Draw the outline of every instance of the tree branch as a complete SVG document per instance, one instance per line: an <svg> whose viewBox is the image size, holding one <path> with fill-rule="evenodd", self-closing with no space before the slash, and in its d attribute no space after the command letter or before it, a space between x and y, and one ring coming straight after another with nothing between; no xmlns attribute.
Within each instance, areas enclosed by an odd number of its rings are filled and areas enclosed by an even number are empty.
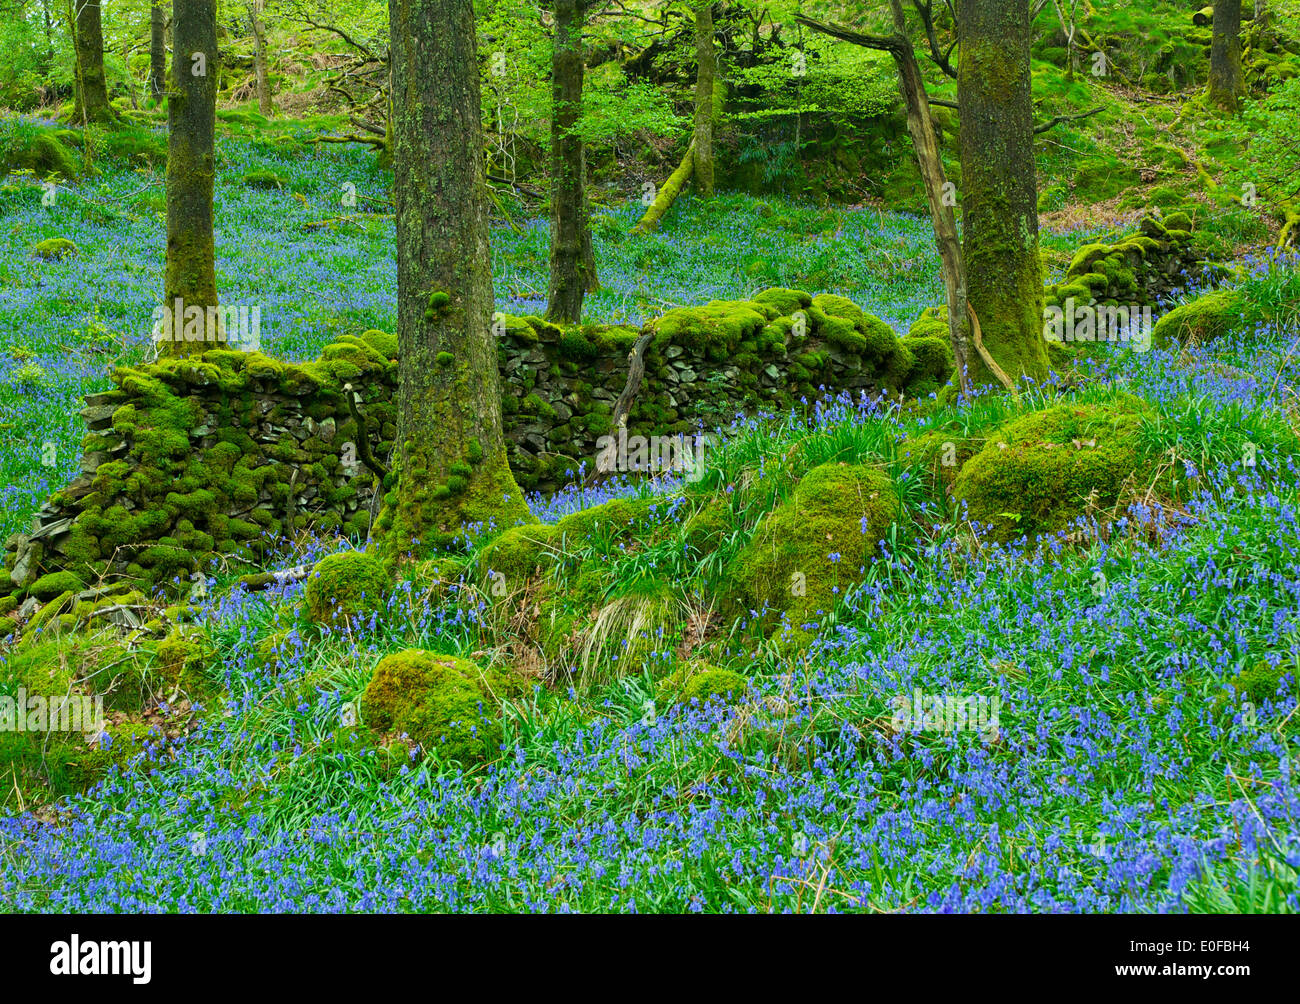
<svg viewBox="0 0 1300 1004"><path fill-rule="evenodd" d="M1076 121L1089 117L1103 110L1101 106L1097 106L1087 111L1072 115L1058 115L1047 121L1034 127L1033 134L1040 134L1049 130L1057 125L1062 123Z"/></svg>

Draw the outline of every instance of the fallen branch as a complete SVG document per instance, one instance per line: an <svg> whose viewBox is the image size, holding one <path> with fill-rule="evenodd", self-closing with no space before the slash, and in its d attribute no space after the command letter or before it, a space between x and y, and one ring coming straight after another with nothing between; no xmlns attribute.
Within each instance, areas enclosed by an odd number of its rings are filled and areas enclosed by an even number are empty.
<svg viewBox="0 0 1300 1004"><path fill-rule="evenodd" d="M695 142L693 138L680 163L659 191L641 219L632 229L633 234L645 234L657 227L662 217L671 206L693 173Z"/></svg>
<svg viewBox="0 0 1300 1004"><path fill-rule="evenodd" d="M1059 124L1067 122L1077 121L1091 116L1103 110L1102 106L1098 106L1087 111L1072 115L1058 115L1044 123L1034 127L1033 134L1039 134L1045 132Z"/></svg>
<svg viewBox="0 0 1300 1004"><path fill-rule="evenodd" d="M374 458L370 445L368 426L365 419L358 409L351 383L344 385L343 394L352 415L357 425L356 443L359 456L366 465L383 480L387 478L389 470Z"/></svg>
<svg viewBox="0 0 1300 1004"><path fill-rule="evenodd" d="M973 334L973 341L978 353L986 366L1012 395L1014 400L1018 403L1019 397L1015 384L983 345L980 323L974 309L968 301L967 308L972 324Z"/></svg>
<svg viewBox="0 0 1300 1004"><path fill-rule="evenodd" d="M284 570L246 575L239 578L238 582L251 591L256 591L305 579L310 573L314 566L310 564L304 564Z"/></svg>

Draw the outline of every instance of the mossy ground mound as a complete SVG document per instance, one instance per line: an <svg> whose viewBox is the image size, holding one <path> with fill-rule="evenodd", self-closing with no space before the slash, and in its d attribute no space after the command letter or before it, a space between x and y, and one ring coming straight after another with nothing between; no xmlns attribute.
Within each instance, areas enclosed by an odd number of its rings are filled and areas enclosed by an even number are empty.
<svg viewBox="0 0 1300 1004"><path fill-rule="evenodd" d="M505 675L483 669L470 660L412 648L386 657L379 662L365 690L362 706L366 724L375 732L406 737L426 751L436 751L440 759L454 760L467 765L493 760L499 755L502 733L499 719L501 699L511 691L512 683Z"/></svg>
<svg viewBox="0 0 1300 1004"><path fill-rule="evenodd" d="M79 249L74 242L65 238L50 238L37 243L33 249L33 256L45 260L57 261L79 254Z"/></svg>
<svg viewBox="0 0 1300 1004"><path fill-rule="evenodd" d="M71 179L80 175L80 166L76 156L51 130L32 128L12 128L0 137L0 175L21 171L29 171L37 177Z"/></svg>
<svg viewBox="0 0 1300 1004"><path fill-rule="evenodd" d="M42 633L7 651L0 661L0 772L7 780L0 790L0 809L46 804L95 784L113 767L125 769L150 741L159 743L186 730L188 702L208 698L220 691L204 669L211 649L199 634L131 645L113 633L67 635ZM161 713L156 701L166 697L169 710Z"/></svg>
<svg viewBox="0 0 1300 1004"><path fill-rule="evenodd" d="M353 551L329 556L314 567L304 586L304 600L309 619L320 626L344 627L365 621L382 610L389 583L384 567L377 557L363 552Z"/></svg>
<svg viewBox="0 0 1300 1004"><path fill-rule="evenodd" d="M1245 305L1240 294L1234 290L1222 290L1205 294L1178 306L1161 317L1153 329L1153 341L1161 345L1197 343L1216 340L1243 323Z"/></svg>
<svg viewBox="0 0 1300 1004"><path fill-rule="evenodd" d="M899 498L887 474L867 466L835 463L814 467L800 480L792 496L762 520L731 572L748 602L757 610L786 611L795 625L833 611L846 589L863 578L864 567L878 549L878 542L900 514Z"/></svg>
<svg viewBox="0 0 1300 1004"><path fill-rule="evenodd" d="M1107 514L1136 489L1149 487L1154 468L1145 458L1140 439L1142 403L1132 401L1107 405L1061 405L1015 419L990 434L982 450L962 467L954 482L954 495L966 504L969 518L986 526L993 539L1008 540L1024 535L1031 537L1064 529L1077 519Z"/></svg>

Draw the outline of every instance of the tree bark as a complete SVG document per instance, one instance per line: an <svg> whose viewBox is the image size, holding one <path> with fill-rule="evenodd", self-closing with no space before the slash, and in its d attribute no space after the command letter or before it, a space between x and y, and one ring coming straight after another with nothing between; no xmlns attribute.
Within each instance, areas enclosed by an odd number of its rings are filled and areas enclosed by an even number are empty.
<svg viewBox="0 0 1300 1004"><path fill-rule="evenodd" d="M1039 381L1047 376L1048 362L1043 331L1043 283L1038 247L1038 224L1030 70L1031 31L1028 0L957 0L960 53L958 75L964 248L969 305L977 318L985 349L1013 381L1025 375ZM971 383L978 384L999 380L978 354L969 359Z"/></svg>
<svg viewBox="0 0 1300 1004"><path fill-rule="evenodd" d="M165 92L166 62L165 15L164 0L152 0L150 14L150 95L155 102L160 102Z"/></svg>
<svg viewBox="0 0 1300 1004"><path fill-rule="evenodd" d="M78 79L80 83L78 119L83 122L109 122L115 117L108 99L104 66L104 48L100 0L73 0L75 19L74 39Z"/></svg>
<svg viewBox="0 0 1300 1004"><path fill-rule="evenodd" d="M164 309L173 311L179 299L182 309L199 308L206 312L218 305L215 281L213 218L214 148L217 61L216 0L173 0L173 51L171 90L168 96L168 155L166 171L167 218L167 242ZM203 339L185 338L173 323L171 337L160 344L160 351L180 355L210 349L225 334L205 320Z"/></svg>
<svg viewBox="0 0 1300 1004"><path fill-rule="evenodd" d="M582 31L585 14L585 0L554 0L555 21L552 64L552 106L550 136L551 249L547 317L552 320L573 323L579 322L586 292L592 288L594 267L585 192L585 146L577 129L581 114L584 65L582 46Z"/></svg>
<svg viewBox="0 0 1300 1004"><path fill-rule="evenodd" d="M695 39L697 66L694 125L694 175L696 189L699 195L706 198L712 196L714 189L714 163L713 146L714 118L713 114L716 61L714 49L714 29L711 1L697 5L695 16Z"/></svg>
<svg viewBox="0 0 1300 1004"><path fill-rule="evenodd" d="M247 0L246 4L254 39L255 53L254 57L257 94L260 113L268 117L274 115L274 105L269 83L265 48L266 44L265 29L258 12L264 0Z"/></svg>
<svg viewBox="0 0 1300 1004"><path fill-rule="evenodd" d="M1230 113L1236 113L1239 109L1239 101L1245 90L1243 77L1241 44L1240 40L1241 0L1215 0L1213 13L1209 84L1207 97L1211 105Z"/></svg>
<svg viewBox="0 0 1300 1004"><path fill-rule="evenodd" d="M483 174L480 80L472 0L390 0L399 353L398 430L394 472L384 481L391 489L376 528L389 562L428 555L450 544L466 525L490 522L502 528L529 518L527 506L508 466L502 423L497 346L489 328L493 304L486 190Z"/></svg>

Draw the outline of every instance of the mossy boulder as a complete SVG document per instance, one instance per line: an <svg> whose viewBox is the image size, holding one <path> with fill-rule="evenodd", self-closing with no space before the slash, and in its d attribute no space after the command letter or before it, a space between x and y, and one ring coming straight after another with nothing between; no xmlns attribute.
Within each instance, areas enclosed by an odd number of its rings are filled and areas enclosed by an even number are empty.
<svg viewBox="0 0 1300 1004"><path fill-rule="evenodd" d="M77 255L79 250L76 244L69 239L56 237L44 240L35 245L32 256L45 260L59 260Z"/></svg>
<svg viewBox="0 0 1300 1004"><path fill-rule="evenodd" d="M1226 334L1242 323L1245 303L1238 290L1221 290L1205 294L1178 306L1161 317L1154 326L1152 334L1153 343L1160 345L1212 341Z"/></svg>
<svg viewBox="0 0 1300 1004"><path fill-rule="evenodd" d="M745 694L748 684L747 678L734 670L707 667L689 677L677 698L678 703L689 704L693 702L706 703L712 701L721 701L728 704L737 703Z"/></svg>
<svg viewBox="0 0 1300 1004"><path fill-rule="evenodd" d="M305 584L304 595L308 617L314 624L328 626L344 626L354 624L383 608L390 581L379 558L364 552L350 551L326 557L314 567Z"/></svg>
<svg viewBox="0 0 1300 1004"><path fill-rule="evenodd" d="M284 187L284 182L276 173L268 170L254 170L244 174L242 180L249 187L259 189L279 189Z"/></svg>
<svg viewBox="0 0 1300 1004"><path fill-rule="evenodd" d="M28 130L15 128L0 141L0 175L18 171L31 171L36 177L45 178L57 176L66 179L74 178L81 172L76 156L49 130Z"/></svg>
<svg viewBox="0 0 1300 1004"><path fill-rule="evenodd" d="M946 306L927 307L911 325L907 333L907 338L941 338L946 341L949 337L948 315Z"/></svg>
<svg viewBox="0 0 1300 1004"><path fill-rule="evenodd" d="M1064 529L1081 516L1106 513L1123 500L1131 488L1147 486L1153 467L1145 458L1140 439L1143 405L1135 400L1106 405L1062 405L1017 418L991 433L981 451L963 466L954 483L954 495L967 505L968 518L985 525L993 539L1006 541L1026 534L1031 537Z"/></svg>
<svg viewBox="0 0 1300 1004"><path fill-rule="evenodd" d="M404 735L426 751L436 751L439 757L469 765L497 759L502 737L498 704L506 688L501 676L483 669L470 660L423 650L412 649L386 656L376 666L361 703L366 726L379 733Z"/></svg>
<svg viewBox="0 0 1300 1004"><path fill-rule="evenodd" d="M891 481L883 472L867 466L832 463L812 468L799 482L790 498L765 517L757 527L750 543L733 563L732 574L745 599L758 610L789 611L793 620L832 611L847 589L862 579L865 566L878 551L878 542L900 513L899 498Z"/></svg>
<svg viewBox="0 0 1300 1004"><path fill-rule="evenodd" d="M557 534L554 526L547 524L526 524L506 530L480 550L476 559L476 569L483 580L501 581L510 590L517 588L547 565L546 557L557 550Z"/></svg>
<svg viewBox="0 0 1300 1004"><path fill-rule="evenodd" d="M66 592L75 592L83 589L83 584L80 578L70 571L60 571L47 574L36 580L29 588L29 594L42 601L48 601Z"/></svg>

